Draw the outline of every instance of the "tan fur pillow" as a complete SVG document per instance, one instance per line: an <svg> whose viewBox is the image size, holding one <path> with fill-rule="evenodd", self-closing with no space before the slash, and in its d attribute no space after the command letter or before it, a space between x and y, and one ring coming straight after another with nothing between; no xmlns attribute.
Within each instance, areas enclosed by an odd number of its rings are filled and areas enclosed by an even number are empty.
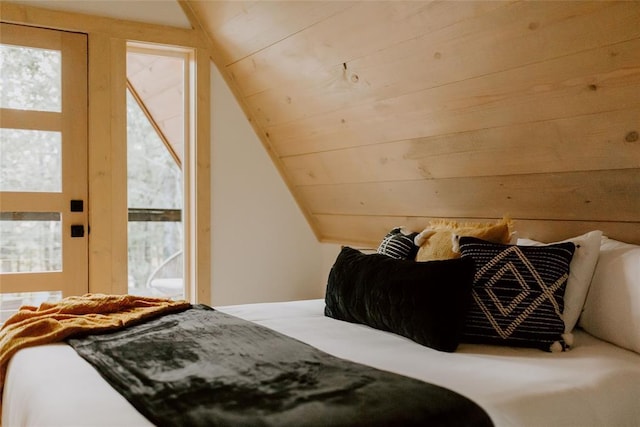
<svg viewBox="0 0 640 427"><path fill-rule="evenodd" d="M460 223L455 221L443 220L435 220L431 221L428 227L417 236L414 241L420 248L416 257L416 261L423 261L458 258L460 255L457 249L457 239L461 236L466 236L475 237L495 243L501 243L505 244L509 243L511 236L512 221L506 217L496 223Z"/></svg>

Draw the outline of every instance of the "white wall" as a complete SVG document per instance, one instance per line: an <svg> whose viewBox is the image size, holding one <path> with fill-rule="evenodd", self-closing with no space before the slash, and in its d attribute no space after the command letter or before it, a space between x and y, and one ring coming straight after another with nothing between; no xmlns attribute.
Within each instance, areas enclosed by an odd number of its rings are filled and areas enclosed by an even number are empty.
<svg viewBox="0 0 640 427"><path fill-rule="evenodd" d="M212 302L214 306L245 303L316 298L323 298L328 273L339 247L331 244L321 244L316 239L298 206L216 67L212 64L212 114L211 118L212 140Z"/></svg>

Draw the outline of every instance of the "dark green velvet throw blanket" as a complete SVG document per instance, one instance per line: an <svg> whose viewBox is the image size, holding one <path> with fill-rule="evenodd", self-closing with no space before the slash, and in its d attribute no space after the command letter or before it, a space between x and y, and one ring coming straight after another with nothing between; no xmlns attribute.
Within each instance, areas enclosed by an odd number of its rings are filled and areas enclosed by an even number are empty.
<svg viewBox="0 0 640 427"><path fill-rule="evenodd" d="M67 340L69 344L141 413L157 426L486 426L492 426L491 421L485 411L472 401L450 390L410 378L365 366L329 355L311 346L262 326L203 306L194 306L186 311L164 316L117 332Z"/></svg>

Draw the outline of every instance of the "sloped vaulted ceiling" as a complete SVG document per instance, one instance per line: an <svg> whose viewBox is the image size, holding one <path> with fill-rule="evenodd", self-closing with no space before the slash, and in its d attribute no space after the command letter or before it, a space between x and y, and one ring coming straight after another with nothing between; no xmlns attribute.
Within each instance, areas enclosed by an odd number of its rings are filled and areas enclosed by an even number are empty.
<svg viewBox="0 0 640 427"><path fill-rule="evenodd" d="M332 241L374 243L392 226L404 224L418 230L433 216L479 220L512 215L517 224L542 238L551 223L554 237L598 226L640 241L640 2L534 2L436 1L218 2L190 0L186 3L209 35L214 59L231 84L254 126L321 239Z"/></svg>

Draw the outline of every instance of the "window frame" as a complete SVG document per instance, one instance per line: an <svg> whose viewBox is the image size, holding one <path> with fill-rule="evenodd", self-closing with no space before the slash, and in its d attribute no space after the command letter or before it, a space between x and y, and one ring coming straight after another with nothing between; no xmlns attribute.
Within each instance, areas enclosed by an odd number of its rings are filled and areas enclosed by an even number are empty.
<svg viewBox="0 0 640 427"><path fill-rule="evenodd" d="M195 123L190 119L191 112L195 110L195 105L191 88L195 77L192 68L195 63L194 58L194 50L190 48L133 42L127 42L127 53L136 53L154 56L178 58L184 62L183 77L184 103L182 108L183 114L183 134L182 159L188 159L192 154L194 143L192 136L191 128ZM175 150L139 94L131 80L127 78L127 90L136 102L170 155L182 172L183 196L191 193L190 188L194 183L187 178L191 175L192 162L182 160ZM190 240L196 238L189 231L190 225L186 219L190 218L190 211L193 207L186 204L186 197L183 197L184 201L180 221L182 225L184 238L182 250L185 267L188 263L188 259L191 255L187 248L192 247ZM189 269L183 268L183 278L185 298L189 299L194 290L186 285L192 281L190 277L192 273ZM128 207L128 221L131 222L131 207Z"/></svg>

